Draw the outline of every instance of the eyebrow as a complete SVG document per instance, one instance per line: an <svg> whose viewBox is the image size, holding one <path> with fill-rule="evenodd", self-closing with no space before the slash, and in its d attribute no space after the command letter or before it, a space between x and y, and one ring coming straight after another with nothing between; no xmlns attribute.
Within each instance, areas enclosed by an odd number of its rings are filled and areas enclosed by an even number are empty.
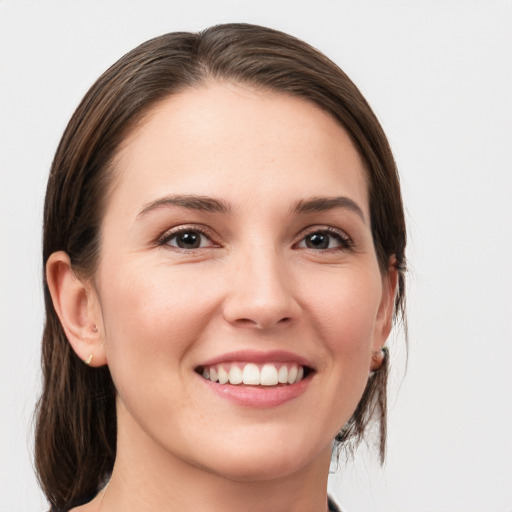
<svg viewBox="0 0 512 512"><path fill-rule="evenodd" d="M196 210L213 213L219 213L228 214L231 210L228 204L223 201L205 196L189 195L172 195L153 201L146 205L138 215L139 218L151 212L167 206L176 206L193 210Z"/></svg>
<svg viewBox="0 0 512 512"><path fill-rule="evenodd" d="M318 197L299 201L294 208L295 213L310 213L321 212L338 208L342 208L350 210L354 212L366 223L366 220L363 211L356 202L349 198L344 196L338 196L336 197Z"/></svg>
<svg viewBox="0 0 512 512"><path fill-rule="evenodd" d="M174 206L211 213L216 213L227 214L231 213L231 207L224 201L206 196L190 195L171 195L151 202L144 207L138 215L138 217L142 217L153 211L169 206ZM366 223L366 220L363 212L356 202L349 198L344 196L339 196L335 197L318 197L305 200L301 200L291 209L295 213L313 213L326 211L338 208L342 208L350 210L354 212Z"/></svg>

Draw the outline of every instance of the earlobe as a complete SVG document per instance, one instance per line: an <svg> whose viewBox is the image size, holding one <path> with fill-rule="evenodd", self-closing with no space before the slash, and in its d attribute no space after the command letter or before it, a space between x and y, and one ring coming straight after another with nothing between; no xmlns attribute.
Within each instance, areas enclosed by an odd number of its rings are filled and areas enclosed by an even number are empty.
<svg viewBox="0 0 512 512"><path fill-rule="evenodd" d="M385 345L379 350L373 350L372 357L370 367L370 372L375 372L381 369L388 355L388 349Z"/></svg>
<svg viewBox="0 0 512 512"><path fill-rule="evenodd" d="M91 366L101 366L107 363L101 323L101 313L95 291L87 281L80 280L73 271L69 257L64 251L59 251L52 254L49 258L46 265L46 277L53 304L67 338L75 353L87 364Z"/></svg>

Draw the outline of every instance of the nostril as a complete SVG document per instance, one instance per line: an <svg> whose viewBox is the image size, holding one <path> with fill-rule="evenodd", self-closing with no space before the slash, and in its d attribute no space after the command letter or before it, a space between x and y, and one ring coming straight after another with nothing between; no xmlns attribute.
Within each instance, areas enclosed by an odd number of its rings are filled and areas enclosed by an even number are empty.
<svg viewBox="0 0 512 512"><path fill-rule="evenodd" d="M277 325L284 325L288 324L292 322L292 317L283 317L276 322L266 319L262 319L261 321L255 320L248 318L240 318L235 321L235 324L241 327L255 327L265 329Z"/></svg>
<svg viewBox="0 0 512 512"><path fill-rule="evenodd" d="M255 326L258 324L255 321L247 318L236 319L236 324L237 324L241 326Z"/></svg>

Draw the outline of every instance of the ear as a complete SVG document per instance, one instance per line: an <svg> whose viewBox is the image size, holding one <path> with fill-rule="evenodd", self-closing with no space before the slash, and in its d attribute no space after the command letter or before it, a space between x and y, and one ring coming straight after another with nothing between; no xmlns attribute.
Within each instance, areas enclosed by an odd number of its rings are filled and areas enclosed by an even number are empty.
<svg viewBox="0 0 512 512"><path fill-rule="evenodd" d="M78 357L91 366L101 366L107 364L104 341L102 319L100 304L95 289L88 281L79 279L73 271L69 257L63 250L51 254L46 265L46 277L53 304L67 338Z"/></svg>
<svg viewBox="0 0 512 512"><path fill-rule="evenodd" d="M387 272L382 277L382 296L377 315L374 332L373 348L374 352L380 352L386 341L391 331L393 318L395 299L398 281L398 271L396 265L396 259L394 255L389 260Z"/></svg>

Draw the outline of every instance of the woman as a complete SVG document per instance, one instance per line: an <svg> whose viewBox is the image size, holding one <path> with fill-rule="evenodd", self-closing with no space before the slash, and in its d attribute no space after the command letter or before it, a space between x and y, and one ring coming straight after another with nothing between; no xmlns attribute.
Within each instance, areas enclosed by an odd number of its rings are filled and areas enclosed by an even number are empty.
<svg viewBox="0 0 512 512"><path fill-rule="evenodd" d="M380 455L384 457L387 357L384 345L394 317L401 316L404 302L405 227L398 178L392 155L381 127L359 91L339 68L308 45L280 32L251 25L221 25L197 34L173 33L148 41L119 60L91 87L67 127L53 162L46 195L43 243L47 319L43 340L44 391L39 404L36 438L36 463L43 489L55 510L107 511L120 510L243 510L302 511L334 509L327 500L326 487L333 439L343 448L360 441L372 420L380 422Z"/></svg>

